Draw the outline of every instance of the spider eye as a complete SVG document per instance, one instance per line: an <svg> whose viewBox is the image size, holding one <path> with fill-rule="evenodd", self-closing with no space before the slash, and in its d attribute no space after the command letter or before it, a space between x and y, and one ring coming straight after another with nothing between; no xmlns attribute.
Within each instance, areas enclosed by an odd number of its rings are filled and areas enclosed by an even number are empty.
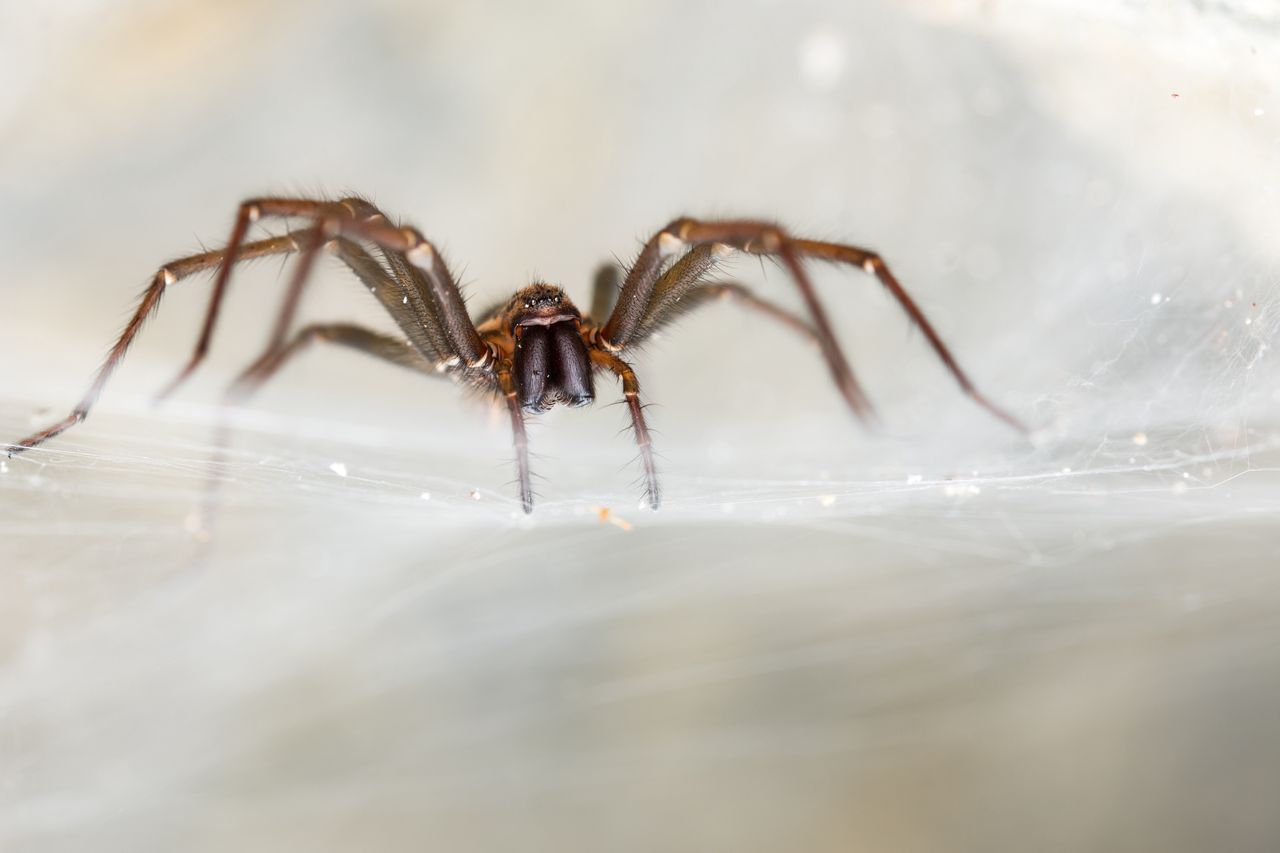
<svg viewBox="0 0 1280 853"><path fill-rule="evenodd" d="M523 301L523 307L528 308L538 308L558 305L563 302L563 296L557 291L548 289L548 290L539 291L526 297Z"/></svg>

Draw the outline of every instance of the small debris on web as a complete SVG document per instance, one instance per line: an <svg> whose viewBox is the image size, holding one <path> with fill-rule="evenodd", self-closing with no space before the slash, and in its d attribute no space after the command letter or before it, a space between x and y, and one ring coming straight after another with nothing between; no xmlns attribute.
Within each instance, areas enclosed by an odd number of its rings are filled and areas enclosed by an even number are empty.
<svg viewBox="0 0 1280 853"><path fill-rule="evenodd" d="M824 507L832 507L836 502L837 496L828 494L830 495L823 495L818 498L820 505Z"/></svg>
<svg viewBox="0 0 1280 853"><path fill-rule="evenodd" d="M609 507L605 507L593 506L591 509L595 512L601 523L610 523L619 528L625 531L631 531L633 528L632 524L614 513Z"/></svg>
<svg viewBox="0 0 1280 853"><path fill-rule="evenodd" d="M1152 305L1156 305L1160 304L1163 298L1161 293L1157 292L1152 294L1150 298L1150 302Z"/></svg>
<svg viewBox="0 0 1280 853"><path fill-rule="evenodd" d="M479 489L473 488L468 493L468 497L473 500L478 501L481 499L481 493Z"/></svg>
<svg viewBox="0 0 1280 853"><path fill-rule="evenodd" d="M9 468L7 461L0 460L0 474L8 474Z"/></svg>
<svg viewBox="0 0 1280 853"><path fill-rule="evenodd" d="M333 473L340 477L348 477L348 470L346 465L341 462L333 462L328 467Z"/></svg>
<svg viewBox="0 0 1280 853"><path fill-rule="evenodd" d="M1144 446L1148 443L1148 438L1145 432L1138 432L1133 435L1132 440L1133 444L1140 446Z"/></svg>
<svg viewBox="0 0 1280 853"><path fill-rule="evenodd" d="M964 482L950 482L943 485L943 494L949 497L967 497L979 495L981 490L977 484Z"/></svg>
<svg viewBox="0 0 1280 853"><path fill-rule="evenodd" d="M431 501L431 493L427 491L422 491L419 496L423 501Z"/></svg>
<svg viewBox="0 0 1280 853"><path fill-rule="evenodd" d="M919 474L909 474L906 479L906 483L909 485L917 485L923 482L923 476Z"/></svg>

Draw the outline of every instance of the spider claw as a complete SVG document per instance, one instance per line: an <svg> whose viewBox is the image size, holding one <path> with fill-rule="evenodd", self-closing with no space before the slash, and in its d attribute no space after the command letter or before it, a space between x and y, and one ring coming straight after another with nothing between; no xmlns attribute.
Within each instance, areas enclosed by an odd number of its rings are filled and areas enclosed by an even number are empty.
<svg viewBox="0 0 1280 853"><path fill-rule="evenodd" d="M526 478L520 482L520 496L522 509L525 515L532 514L534 508L535 498L531 483Z"/></svg>

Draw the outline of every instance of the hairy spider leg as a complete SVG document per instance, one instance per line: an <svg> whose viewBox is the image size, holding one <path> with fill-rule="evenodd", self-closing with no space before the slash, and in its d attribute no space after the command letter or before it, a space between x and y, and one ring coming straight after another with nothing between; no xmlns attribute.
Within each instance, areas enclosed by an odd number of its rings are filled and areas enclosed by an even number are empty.
<svg viewBox="0 0 1280 853"><path fill-rule="evenodd" d="M999 420L1025 433L1025 425L981 394L961 368L924 315L877 254L854 246L808 240L795 240L771 223L747 220L705 221L684 218L675 220L650 239L624 285L617 308L602 334L612 345L621 347L636 333L665 256L708 243L723 243L754 254L776 257L783 263L804 298L833 378L856 415L865 415L869 410L864 396L858 387L800 259L806 257L856 265L877 277L896 299L912 321L919 326L941 361L967 395Z"/></svg>
<svg viewBox="0 0 1280 853"><path fill-rule="evenodd" d="M621 380L625 400L631 417L635 440L640 452L646 486L646 494L651 509L659 509L661 496L652 449L652 443L639 398L639 383L631 366L612 353L598 348L590 348L591 360L613 373Z"/></svg>
<svg viewBox="0 0 1280 853"><path fill-rule="evenodd" d="M951 374L964 393L994 416L1020 432L1027 433L1028 429L1021 421L994 403L981 393L959 365L930 322L887 265L877 253L856 246L809 240L795 239L792 244L801 256L855 266L876 277L897 302L910 319L921 331L939 359Z"/></svg>
<svg viewBox="0 0 1280 853"><path fill-rule="evenodd" d="M460 291L434 246L415 228L395 228L379 210L361 199L350 198L337 202L282 198L255 198L241 203L209 302L202 331L190 360L160 396L170 394L193 372L206 355L232 267L240 256L241 246L250 224L265 217L309 219L316 223L315 232L322 235L304 249L267 349L260 360L283 345L315 255L327 240L341 236L369 242L396 256L420 273L427 284L429 297L441 318L444 334L455 356L472 367L487 359L488 353L468 315Z"/></svg>
<svg viewBox="0 0 1280 853"><path fill-rule="evenodd" d="M495 368L500 390L503 395L509 412L517 461L518 479L522 508L525 514L531 514L534 504L528 453L528 442L524 418L515 381L512 374L510 361L501 356L497 361Z"/></svg>
<svg viewBox="0 0 1280 853"><path fill-rule="evenodd" d="M80 401L66 418L23 439L9 450L10 456L37 446L84 420L102 392L109 379L147 319L156 309L166 288L197 273L209 270L222 263L226 250L218 250L173 260L162 265L156 272L141 298L134 313L92 380L89 387ZM239 258L245 260L280 254L289 254L299 250L298 239L304 236L299 233L247 243L240 248Z"/></svg>
<svg viewBox="0 0 1280 853"><path fill-rule="evenodd" d="M815 348L820 349L820 341L818 336L806 321L783 308L760 297L747 287L737 281L713 281L699 284L691 288L687 294L681 296L663 312L645 320L646 334L651 333L677 317L716 301L733 302L747 309L784 325L800 335Z"/></svg>
<svg viewBox="0 0 1280 853"><path fill-rule="evenodd" d="M217 314L231 263L280 254L288 254L325 245L326 229L319 227L243 244L244 231L240 222L258 219L262 211L253 212L254 202L244 203L233 234L236 245L171 261L158 268L131 318L81 400L66 418L21 440L7 451L12 456L45 442L84 420L147 318L156 310L165 288L196 273L219 267L201 335L192 360L160 396L167 394L192 372L207 350ZM336 254L367 284L416 345L428 358L439 356L424 328L432 320L419 310L412 318L391 292L399 286L359 245L339 237L328 242L336 247ZM392 229L374 220L351 224L345 231L380 245L399 239L401 247L418 240L420 262L429 265L439 281L441 273L457 299L449 302L448 309L454 331L449 340L464 337L467 329L476 334L460 297L441 261L413 229ZM308 260L296 270L281 316L277 320L267 353L278 351L288 330L301 288L312 261ZM262 200L270 215L292 216L294 210L327 203ZM357 211L367 216L371 206L352 198L342 210ZM481 342L476 353L488 354L487 348ZM462 322L456 320L455 311L461 311ZM258 362L267 361L265 352Z"/></svg>
<svg viewBox="0 0 1280 853"><path fill-rule="evenodd" d="M227 399L242 402L257 391L260 386L270 379L290 360L314 343L321 342L334 344L358 351L395 365L434 377L444 378L449 374L444 363L430 361L407 341L347 323L320 323L310 325L297 332L289 343L275 351L267 362L254 364L244 371L228 389Z"/></svg>
<svg viewBox="0 0 1280 853"><path fill-rule="evenodd" d="M872 420L872 409L834 335L824 309L794 249L776 226L750 221L699 222L691 219L677 219L654 235L644 246L624 282L616 308L601 332L602 345L618 351L629 344L637 333L667 258L688 249L696 249L704 244L724 244L743 250L753 242L766 244L769 252L780 259L801 293L813 321L823 355L837 387L855 416L863 420Z"/></svg>

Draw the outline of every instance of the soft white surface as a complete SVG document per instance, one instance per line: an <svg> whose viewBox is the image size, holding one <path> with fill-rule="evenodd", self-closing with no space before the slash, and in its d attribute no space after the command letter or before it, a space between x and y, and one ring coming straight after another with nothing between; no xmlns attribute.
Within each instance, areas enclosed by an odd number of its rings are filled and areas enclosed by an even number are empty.
<svg viewBox="0 0 1280 853"><path fill-rule="evenodd" d="M68 408L157 263L224 238L236 201L250 193L361 190L438 240L481 304L540 274L587 303L590 271L678 213L775 216L799 232L859 242L882 251L984 390L1038 427L1034 442L1021 441L962 397L879 287L856 271L816 270L821 290L884 422L874 434L855 427L805 345L726 306L692 317L636 360L658 435L667 502L658 515L641 510L623 408L553 413L532 432L541 499L532 519L518 514L503 418L448 388L341 352L312 352L233 419L238 428L209 543L186 529L202 499L220 388L260 347L282 286L274 263L239 276L209 367L165 408L148 405L191 346L207 287L192 281L171 293L88 422L37 452L0 464L0 848L20 850L777 850L1272 850L1280 839L1279 651L1280 381L1275 365L1280 109L1276 87L1279 17L1267 4L1007 3L508 4L131 2L11 7L0 40L0 219L0 437L20 437ZM306 316L388 324L336 267L309 292ZM779 270L738 262L734 271L783 304L798 304ZM633 528L601 523L605 506Z"/></svg>

